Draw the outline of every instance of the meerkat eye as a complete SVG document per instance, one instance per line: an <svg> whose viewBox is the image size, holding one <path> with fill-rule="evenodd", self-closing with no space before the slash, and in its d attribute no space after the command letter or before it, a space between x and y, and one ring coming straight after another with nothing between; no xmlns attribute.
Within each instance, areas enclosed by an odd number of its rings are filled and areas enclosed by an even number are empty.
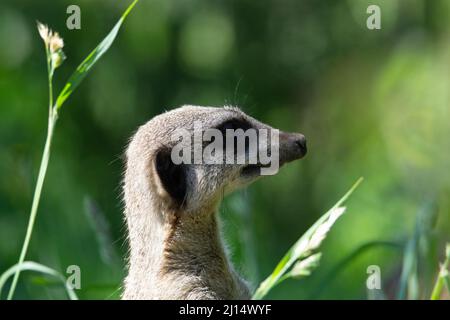
<svg viewBox="0 0 450 320"><path fill-rule="evenodd" d="M251 128L251 125L246 120L242 119L232 119L224 122L217 127L217 129L221 131L224 136L226 135L226 130L236 130L241 129L245 131Z"/></svg>
<svg viewBox="0 0 450 320"><path fill-rule="evenodd" d="M235 131L239 129L243 130L244 132L251 128L252 128L251 124L245 120L243 119L232 119L224 122L216 128L221 131L223 137L226 137L226 134L227 130L233 130ZM233 149L234 153L236 156L238 152L237 147L238 142L238 138L235 134L234 139L234 144L233 142L234 150ZM249 140L245 138L245 151L246 153L249 149Z"/></svg>
<svg viewBox="0 0 450 320"><path fill-rule="evenodd" d="M241 129L245 131L250 128L251 128L251 125L246 121L242 119L230 119L232 120L228 120L219 125L217 128L219 130L224 134L225 134L227 129L238 130L236 129Z"/></svg>

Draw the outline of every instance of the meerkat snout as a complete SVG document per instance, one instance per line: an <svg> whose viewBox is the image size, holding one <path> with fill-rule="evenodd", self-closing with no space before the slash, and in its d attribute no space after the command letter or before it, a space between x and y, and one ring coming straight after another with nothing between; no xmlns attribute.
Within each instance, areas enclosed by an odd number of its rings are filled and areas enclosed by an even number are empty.
<svg viewBox="0 0 450 320"><path fill-rule="evenodd" d="M280 164L282 164L303 158L307 152L307 146L306 139L304 135L299 133L292 133L280 132Z"/></svg>
<svg viewBox="0 0 450 320"><path fill-rule="evenodd" d="M227 107L223 108L186 106L158 115L139 128L130 143L126 153L126 168L124 182L125 215L128 228L130 251L128 276L125 280L124 299L246 299L251 297L246 284L237 274L229 263L220 239L215 213L224 195L248 185L265 175L275 174L282 165L301 158L306 154L306 139L302 134L282 132L247 115L239 109Z"/></svg>

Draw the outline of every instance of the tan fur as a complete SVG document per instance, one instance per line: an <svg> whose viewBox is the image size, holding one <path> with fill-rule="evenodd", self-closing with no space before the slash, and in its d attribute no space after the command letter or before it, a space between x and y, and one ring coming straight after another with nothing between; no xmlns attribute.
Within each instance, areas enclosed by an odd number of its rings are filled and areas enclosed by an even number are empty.
<svg viewBox="0 0 450 320"><path fill-rule="evenodd" d="M255 180L243 181L239 174L241 169L238 165L191 165L189 169L186 202L182 207L176 206L162 185L155 168L155 155L163 147L171 147L170 138L173 131L181 127L192 130L194 120L202 121L204 128L213 127L227 119L236 118L244 118L256 128L271 128L244 114L240 109L185 106L159 115L140 128L134 136L126 152L127 159L124 186L125 215L129 233L128 237L130 249L128 274L124 283L123 299L250 299L250 293L246 284L234 270L226 256L218 227L216 213L223 195L248 184ZM280 156L283 157L282 143L280 140Z"/></svg>

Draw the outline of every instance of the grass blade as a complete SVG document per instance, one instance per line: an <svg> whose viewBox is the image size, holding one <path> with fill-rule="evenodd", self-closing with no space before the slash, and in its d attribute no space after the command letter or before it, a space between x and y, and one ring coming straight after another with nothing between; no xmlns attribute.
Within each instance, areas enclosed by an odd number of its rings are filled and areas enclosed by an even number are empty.
<svg viewBox="0 0 450 320"><path fill-rule="evenodd" d="M420 257L419 246L420 242L429 237L436 221L437 213L433 200L428 200L418 211L416 217L415 225L413 234L407 242L404 249L402 270L397 297L398 300L402 300L406 299L415 300L419 298L420 294L418 288L418 275L417 270L421 255Z"/></svg>
<svg viewBox="0 0 450 320"><path fill-rule="evenodd" d="M48 131L44 149L41 162L37 181L33 197L32 205L31 210L24 241L19 258L18 265L22 264L25 260L31 238L34 227L43 187L49 162L51 146L52 139L57 118L56 114L52 113L49 119ZM11 300L14 294L15 290L20 274L20 269L16 269L14 276L8 295L8 300Z"/></svg>
<svg viewBox="0 0 450 320"><path fill-rule="evenodd" d="M60 109L63 104L69 97L72 93L84 79L90 70L95 64L110 47L114 41L116 37L121 26L130 12L138 1L139 0L134 0L132 4L128 7L119 20L113 28L109 33L102 41L86 58L77 68L73 74L72 74L61 92L57 98L56 103L56 110Z"/></svg>
<svg viewBox="0 0 450 320"><path fill-rule="evenodd" d="M115 39L120 28L124 20L139 0L135 0L126 10L111 31L105 38L88 56L78 67L69 79L57 99L55 106L53 106L53 90L52 84L53 72L58 65L55 65L52 56L51 47L49 43L55 39L61 42L58 54L63 55L61 48L63 44L62 40L57 33L55 33L42 24L38 23L39 34L43 39L46 45L49 87L49 118L47 139L45 145L33 198L32 207L25 237L17 266L24 263L33 230L47 169L50 155L50 149L54 130L58 116L58 110L84 78L92 67L109 48ZM12 300L20 275L20 268L16 268L8 296L8 300Z"/></svg>
<svg viewBox="0 0 450 320"><path fill-rule="evenodd" d="M9 277L13 276L17 271L33 271L41 273L55 278L62 282L64 286L68 296L70 300L79 300L73 288L70 286L68 284L65 277L57 271L44 265L31 261L26 261L19 264L14 265L3 273L0 277L0 299L1 297L2 289Z"/></svg>
<svg viewBox="0 0 450 320"><path fill-rule="evenodd" d="M320 244L333 224L345 211L345 207L341 206L350 196L363 180L363 178L359 178L346 194L311 227L306 232L288 251L278 264L270 276L263 281L258 288L252 298L253 299L261 299L275 286L289 277L285 277L286 272L299 260L308 258ZM319 261L320 255L315 262L316 266Z"/></svg>
<svg viewBox="0 0 450 320"><path fill-rule="evenodd" d="M448 269L450 265L450 244L449 242L446 246L446 257L444 262L441 266L436 283L433 289L431 297L431 300L439 300L441 296L442 291L445 285L450 294L450 277Z"/></svg>
<svg viewBox="0 0 450 320"><path fill-rule="evenodd" d="M338 275L341 271L345 269L348 265L358 257L363 254L369 250L379 247L384 247L387 249L403 250L403 246L402 243L393 242L387 241L380 241L376 240L365 243L358 247L347 256L342 259L337 265L333 267L321 281L314 293L307 299L316 300L319 298L322 293Z"/></svg>

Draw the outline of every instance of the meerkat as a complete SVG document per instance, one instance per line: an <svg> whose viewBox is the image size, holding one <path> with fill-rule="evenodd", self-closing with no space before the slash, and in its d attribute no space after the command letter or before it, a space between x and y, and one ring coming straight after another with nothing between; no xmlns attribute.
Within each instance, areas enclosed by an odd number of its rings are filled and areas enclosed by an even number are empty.
<svg viewBox="0 0 450 320"><path fill-rule="evenodd" d="M248 285L236 272L228 259L222 242L217 220L217 212L223 196L256 180L261 176L261 164L206 165L202 164L174 164L171 158L171 150L174 145L170 138L174 131L180 128L192 131L195 121L201 121L203 128L234 129L240 128L245 129L251 128L271 130L275 129L249 116L236 107L208 107L184 106L156 116L138 129L128 146L126 153L126 167L123 185L126 223L128 231L129 253L128 274L125 279L122 299L249 299L251 295ZM301 158L306 154L306 140L302 134L279 132L279 165Z"/></svg>

